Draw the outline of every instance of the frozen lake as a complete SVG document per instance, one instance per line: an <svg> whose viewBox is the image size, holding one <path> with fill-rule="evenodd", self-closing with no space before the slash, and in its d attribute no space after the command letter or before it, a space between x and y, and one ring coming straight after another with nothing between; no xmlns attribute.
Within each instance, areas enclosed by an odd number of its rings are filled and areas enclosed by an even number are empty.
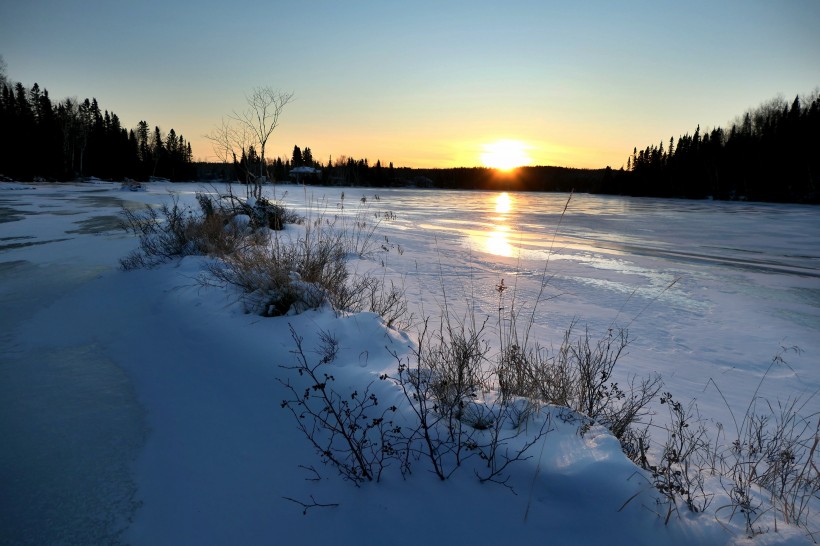
<svg viewBox="0 0 820 546"><path fill-rule="evenodd" d="M782 347L800 347L802 354L784 354L792 369L778 369L774 374L790 394L815 392L820 386L818 362L820 339L820 209L809 206L730 202L644 199L608 196L524 193L346 189L345 210L365 206L374 217L377 211L396 213L382 216L378 231L392 250L378 257L389 271L403 278L409 300L416 305L417 314L437 315L444 301L459 314L470 304L478 315L496 317L499 303L496 287L502 279L517 292L518 306L527 310L535 306L535 330L542 345L554 343L574 319L598 336L610 328L628 328L633 342L623 373L659 372L688 397L700 398L709 378L728 388L728 396L748 401L749 393L743 389L756 382ZM308 211L325 201L329 209L338 208L341 190L315 188L304 190L287 189L284 201ZM536 306L542 283L546 286Z"/></svg>
<svg viewBox="0 0 820 546"><path fill-rule="evenodd" d="M780 348L798 346L802 352L783 355L790 366L777 366L766 379L766 392L777 398L813 395L820 387L820 209L810 206L641 199L585 195L344 188L310 188L279 186L276 195L307 216L346 214L348 223L359 213L369 222L378 222L370 267L403 284L415 315L438 315L445 304L454 315L497 316L499 304L496 287L502 281L515 291L517 306L534 315L534 337L545 347L559 342L565 328L575 320L598 336L610 328L628 328L633 342L619 372L623 378L657 371L678 399L697 399L702 413L728 422L726 407L709 382L717 383L733 408L743 408ZM5 439L0 452L0 544L54 543L77 544L112 542L138 508L131 468L147 434L138 394L129 376L106 348L106 338L75 343L56 330L33 332L28 325L51 310L53 303L116 272L118 260L136 245L116 226L119 207L161 203L173 192L195 207L194 193L211 189L198 184L149 185L146 192L125 192L116 184L57 185L0 183L0 437ZM101 325L92 322L82 326L92 333ZM809 410L820 409L815 397Z"/></svg>

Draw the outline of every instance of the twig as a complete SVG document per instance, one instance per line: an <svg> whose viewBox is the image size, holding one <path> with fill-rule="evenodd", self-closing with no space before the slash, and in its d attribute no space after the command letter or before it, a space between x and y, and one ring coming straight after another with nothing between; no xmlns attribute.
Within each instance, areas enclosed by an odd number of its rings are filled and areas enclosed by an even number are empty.
<svg viewBox="0 0 820 546"><path fill-rule="evenodd" d="M298 465L298 467L312 473L314 477L308 477L304 479L307 481L313 481L318 482L322 479L317 470L312 466L308 467L303 465Z"/></svg>
<svg viewBox="0 0 820 546"><path fill-rule="evenodd" d="M282 498L289 501L296 503L303 507L302 515L307 515L307 513L310 508L321 507L337 507L340 505L337 503L318 503L311 494L310 498L312 502L308 504L292 498L283 496Z"/></svg>

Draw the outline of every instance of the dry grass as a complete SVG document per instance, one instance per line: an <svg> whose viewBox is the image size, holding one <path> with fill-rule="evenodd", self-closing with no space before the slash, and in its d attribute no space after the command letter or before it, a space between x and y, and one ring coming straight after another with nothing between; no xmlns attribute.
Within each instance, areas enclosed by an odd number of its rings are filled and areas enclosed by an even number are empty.
<svg viewBox="0 0 820 546"><path fill-rule="evenodd" d="M261 198L249 202L229 193L222 195L196 194L199 211L180 205L177 198L157 208L148 207L142 211L123 210L124 227L139 237L139 248L120 261L123 269L150 267L187 255L207 255L216 258L207 265L211 277L202 282L218 282L238 288L249 312L272 316L328 305L340 310L377 312L392 327L408 325L407 306L403 288L373 275L351 275L346 259L352 254L361 256L371 252L376 241L375 232L382 216L373 212L375 222L368 219L371 212L364 198L350 221L338 215L331 219L322 213L307 221L278 203ZM302 224L302 228L284 231L286 224Z"/></svg>

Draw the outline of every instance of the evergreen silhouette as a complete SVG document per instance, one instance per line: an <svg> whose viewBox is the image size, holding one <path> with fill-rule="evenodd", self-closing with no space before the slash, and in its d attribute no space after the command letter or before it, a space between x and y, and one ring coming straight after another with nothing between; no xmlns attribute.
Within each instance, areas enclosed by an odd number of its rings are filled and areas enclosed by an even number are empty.
<svg viewBox="0 0 820 546"><path fill-rule="evenodd" d="M28 90L19 82L13 84L2 80L0 87L0 175L19 180L71 180L80 177L94 177L113 180L133 179L146 180L152 176L177 180L190 180L196 176L190 144L172 128L166 137L157 126L151 134L146 121L140 121L135 130L126 130L115 113L100 108L96 98L79 100L68 98L56 104L52 103L47 90L42 88L36 83Z"/></svg>
<svg viewBox="0 0 820 546"><path fill-rule="evenodd" d="M626 169L576 169L544 166L520 167L507 174L488 168L411 169L360 159L342 156L324 166L314 160L310 147L294 146L291 158L279 158L265 163L271 180L290 181L289 170L299 166L320 167L322 174L308 178L311 183L345 186L405 186L451 189L497 189L531 191L574 191L642 196L729 199L786 202L819 202L820 151L820 91L806 97L797 97L790 102L778 97L742 114L728 129L703 130L698 125L695 131L639 150L636 146L626 162ZM4 77L0 78L0 176L20 180L66 180L94 176L110 180L164 178L172 180L229 179L250 182L248 173L262 172L262 158L251 145L226 169L210 164L194 164L190 143L173 129L166 134L141 119L135 128L128 131L114 112L101 109L96 98L80 100L68 98L54 104L47 91L36 83L29 89Z"/></svg>
<svg viewBox="0 0 820 546"><path fill-rule="evenodd" d="M693 133L670 139L668 150L664 150L663 143L640 150L636 148L627 160L627 172L611 177L602 189L603 192L643 196L730 199L783 202L820 202L817 185L820 172L820 93L803 99L798 96L790 103L779 97L743 114L727 131L719 127L702 133L699 125Z"/></svg>

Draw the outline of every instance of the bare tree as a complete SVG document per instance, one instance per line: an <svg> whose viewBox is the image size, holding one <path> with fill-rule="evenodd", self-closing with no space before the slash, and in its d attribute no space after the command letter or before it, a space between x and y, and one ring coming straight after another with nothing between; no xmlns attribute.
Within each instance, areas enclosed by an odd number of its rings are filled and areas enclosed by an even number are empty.
<svg viewBox="0 0 820 546"><path fill-rule="evenodd" d="M212 149L215 155L226 167L231 161L234 150L234 139L233 130L229 122L223 118L220 125L216 126L211 132L204 137L212 142Z"/></svg>
<svg viewBox="0 0 820 546"><path fill-rule="evenodd" d="M282 92L269 87L256 87L246 98L249 107L242 113L234 112L231 117L252 134L255 141L259 143L260 165L259 177L255 179L254 190L254 197L261 198L262 184L265 179L265 147L272 132L278 126L279 118L284 108L294 97L294 92Z"/></svg>
<svg viewBox="0 0 820 546"><path fill-rule="evenodd" d="M212 142L212 149L217 158L222 162L229 185L229 193L231 193L230 184L232 175L229 170L229 165L233 164L238 154L243 158L250 146L251 139L248 129L243 123L236 127L223 117L220 125L216 126L211 132L204 137ZM244 172L246 192L246 197L250 196L247 190L253 178L249 172L247 164L243 163L240 167Z"/></svg>

